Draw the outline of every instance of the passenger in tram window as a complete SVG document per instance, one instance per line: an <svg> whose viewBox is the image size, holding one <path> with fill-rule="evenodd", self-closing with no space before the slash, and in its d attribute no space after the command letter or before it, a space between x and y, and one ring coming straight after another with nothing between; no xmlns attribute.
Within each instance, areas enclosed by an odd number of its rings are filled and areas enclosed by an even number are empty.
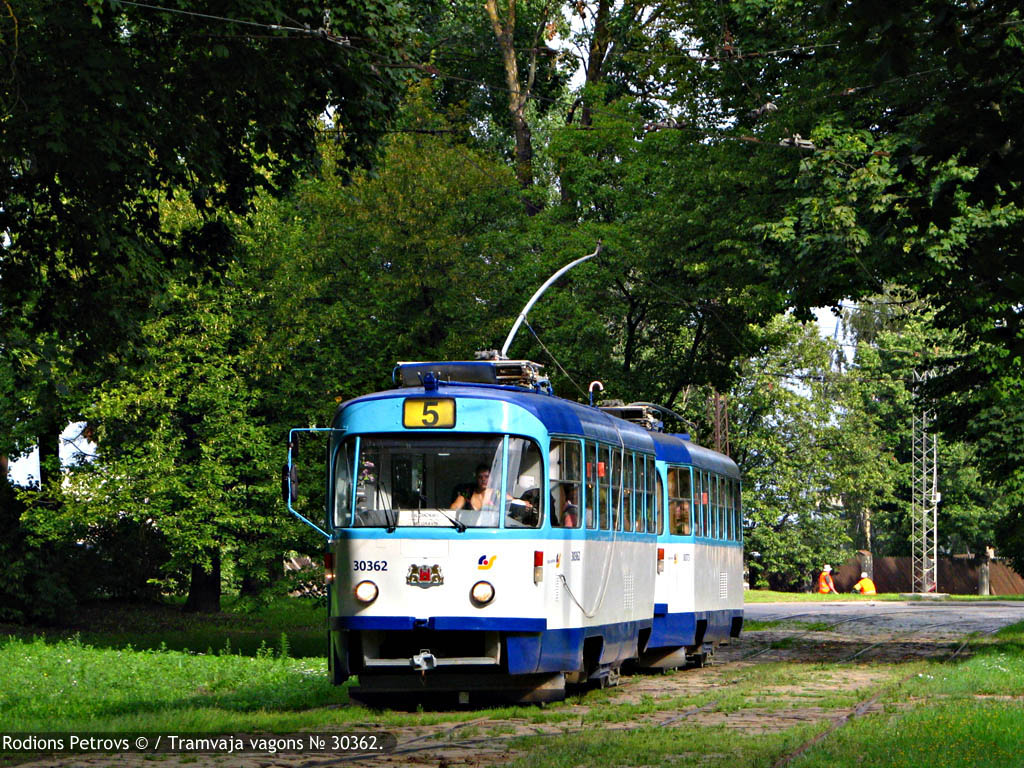
<svg viewBox="0 0 1024 768"><path fill-rule="evenodd" d="M564 498L561 511L561 526L567 528L575 528L579 526L579 512L577 502L577 486L567 483L562 485Z"/></svg>
<svg viewBox="0 0 1024 768"><path fill-rule="evenodd" d="M478 464L475 473L475 483L465 485L459 488L455 499L449 507L453 510L479 510L486 506L496 507L497 489L489 485L490 473L490 467L485 464ZM527 499L520 500L506 493L507 500L513 500L524 505L529 509L533 508L533 503Z"/></svg>
<svg viewBox="0 0 1024 768"><path fill-rule="evenodd" d="M672 502L672 528L671 532L676 535L689 535L690 531L690 505L689 501L675 498Z"/></svg>

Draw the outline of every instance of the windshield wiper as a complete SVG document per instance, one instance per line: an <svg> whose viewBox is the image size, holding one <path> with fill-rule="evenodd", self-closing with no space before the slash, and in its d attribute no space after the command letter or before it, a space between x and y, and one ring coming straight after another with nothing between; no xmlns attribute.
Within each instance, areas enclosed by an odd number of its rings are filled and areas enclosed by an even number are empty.
<svg viewBox="0 0 1024 768"><path fill-rule="evenodd" d="M441 515L450 521L457 531L457 532L462 533L467 530L466 524L448 515L439 508L435 508ZM421 493L417 493L417 497L418 511L422 511L422 504L425 499L424 495Z"/></svg>
<svg viewBox="0 0 1024 768"><path fill-rule="evenodd" d="M450 521L457 531L457 532L461 533L465 532L467 528L466 524L455 518L453 518L438 508L437 510L440 514Z"/></svg>

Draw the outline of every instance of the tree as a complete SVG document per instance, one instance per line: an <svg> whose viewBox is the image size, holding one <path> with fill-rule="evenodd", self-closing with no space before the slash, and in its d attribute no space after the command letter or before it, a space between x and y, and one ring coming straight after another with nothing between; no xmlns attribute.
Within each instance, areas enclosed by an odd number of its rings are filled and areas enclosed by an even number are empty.
<svg viewBox="0 0 1024 768"><path fill-rule="evenodd" d="M858 480L862 462L854 466L840 463L840 456L851 457L854 452L843 426L845 416L835 402L837 383L831 368L831 345L819 337L815 328L801 325L789 317L779 316L762 328L763 353L742 363L738 380L730 395L730 420L733 457L739 466L744 485L745 548L752 586L791 589L809 586L811 576L824 562L844 560L850 549L843 497L870 484L868 477L862 487Z"/></svg>
<svg viewBox="0 0 1024 768"><path fill-rule="evenodd" d="M345 162L353 167L370 161L377 138L395 110L401 90L400 72L386 64L399 54L405 31L402 5L371 3L332 8L328 19L291 0L207 3L180 2L168 11L100 0L56 4L32 0L8 6L0 19L5 74L0 85L0 155L6 159L0 178L0 348L15 397L3 405L0 454L17 454L39 444L44 485L55 487L59 466L57 439L66 422L80 418L89 403L88 391L110 371L106 364L131 344L176 248L160 221L159 200L183 189L203 217L214 218L219 210L244 211L257 189L279 189L316 156L312 120L329 109L344 130ZM309 35L302 23L324 32Z"/></svg>
<svg viewBox="0 0 1024 768"><path fill-rule="evenodd" d="M84 463L72 475L67 512L70 522L99 524L125 516L162 533L172 557L165 567L189 586L186 610L219 611L222 561L229 556L250 563L261 544L272 544L277 526L269 513L278 497L272 478L280 460L256 406L259 396L245 330L251 318L248 296L240 289L237 269L231 269L223 280L183 274L170 283L153 317L144 323L132 358L123 360L127 375L107 382L92 394L92 402L84 415L94 427L100 451L97 460Z"/></svg>

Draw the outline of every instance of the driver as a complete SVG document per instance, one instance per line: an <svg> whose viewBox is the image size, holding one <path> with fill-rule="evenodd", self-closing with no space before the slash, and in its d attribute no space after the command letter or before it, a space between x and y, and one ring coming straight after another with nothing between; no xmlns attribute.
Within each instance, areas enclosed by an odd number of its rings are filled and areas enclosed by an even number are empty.
<svg viewBox="0 0 1024 768"><path fill-rule="evenodd" d="M487 464L479 464L475 471L475 483L462 488L450 506L451 510L479 510L486 506L496 506L497 489L489 487L490 469ZM529 500L520 500L506 493L507 500L513 500L524 505L530 510L533 506Z"/></svg>

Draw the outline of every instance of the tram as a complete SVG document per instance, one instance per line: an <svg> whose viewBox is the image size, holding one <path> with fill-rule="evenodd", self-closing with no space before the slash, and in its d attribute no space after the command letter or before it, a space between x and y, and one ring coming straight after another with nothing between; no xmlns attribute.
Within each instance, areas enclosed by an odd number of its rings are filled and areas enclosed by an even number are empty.
<svg viewBox="0 0 1024 768"><path fill-rule="evenodd" d="M399 363L395 389L356 398L339 406L328 432L326 517L321 527L295 511L294 467L290 449L285 496L290 510L327 538L329 667L334 684L359 676L351 697L371 702L447 695L462 704L486 700L539 701L563 699L567 683L614 684L624 664L667 668L703 661L716 645L738 635L742 627L742 536L739 473L733 461L682 436L660 432L643 406L601 409L555 397L538 364L495 357L485 361Z"/></svg>

